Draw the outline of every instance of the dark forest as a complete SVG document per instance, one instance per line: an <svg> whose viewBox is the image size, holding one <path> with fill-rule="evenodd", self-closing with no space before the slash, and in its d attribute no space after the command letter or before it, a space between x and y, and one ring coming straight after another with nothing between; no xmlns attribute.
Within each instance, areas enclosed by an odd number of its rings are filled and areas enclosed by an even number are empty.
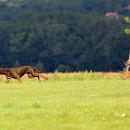
<svg viewBox="0 0 130 130"><path fill-rule="evenodd" d="M129 15L130 11L129 7L130 3L129 0L90 0L35 0L16 0L0 2L0 67L12 67L24 65L34 65L46 72L53 72L58 71L63 72L92 71L121 71L125 65L123 63L128 59L129 47L130 46L129 39L124 33L124 27L126 26L124 22L124 17ZM110 12L113 12L117 14L119 18L107 17L106 14Z"/></svg>

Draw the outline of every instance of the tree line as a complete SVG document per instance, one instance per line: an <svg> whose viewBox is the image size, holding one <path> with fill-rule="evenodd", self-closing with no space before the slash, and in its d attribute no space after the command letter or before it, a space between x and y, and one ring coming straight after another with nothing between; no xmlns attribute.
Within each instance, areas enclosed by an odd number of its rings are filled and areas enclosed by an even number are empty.
<svg viewBox="0 0 130 130"><path fill-rule="evenodd" d="M123 66L123 62L128 58L129 46L128 40L123 31L124 24L122 19L116 20L112 20L108 18L101 14L95 13L85 13L63 12L26 12L24 13L19 13L12 17L11 16L11 20L1 21L0 24L0 63L1 67L11 67L23 65L34 65L47 72L62 71L62 72L81 71L117 71L122 70Z"/></svg>
<svg viewBox="0 0 130 130"><path fill-rule="evenodd" d="M91 0L37 0L38 1L32 0L9 0L0 2L0 67L11 67L23 65L34 65L47 72L61 71L63 72L70 71L118 71L122 70L124 66L123 64L126 59L128 59L129 47L129 38L124 34L124 30L125 24L123 20L124 15L129 15L129 11L124 8L129 6L129 0L97 0L99 1ZM117 20L113 20L105 17L105 13L110 11L114 11L120 14L120 18Z"/></svg>

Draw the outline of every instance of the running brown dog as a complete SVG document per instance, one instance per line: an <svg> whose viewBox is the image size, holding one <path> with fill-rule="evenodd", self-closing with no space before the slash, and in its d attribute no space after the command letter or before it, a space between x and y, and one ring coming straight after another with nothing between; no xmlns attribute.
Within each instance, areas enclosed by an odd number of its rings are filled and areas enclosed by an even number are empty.
<svg viewBox="0 0 130 130"><path fill-rule="evenodd" d="M26 74L27 74L29 78L32 78L37 77L39 81L41 81L40 78L41 77L47 79L49 79L47 77L41 74L39 73L41 73L36 67L32 66L20 66L22 67L12 68L0 68L0 75L5 75L6 77L6 83L10 83L9 82L11 79L12 78L16 79L20 82L22 82L21 79L22 76Z"/></svg>

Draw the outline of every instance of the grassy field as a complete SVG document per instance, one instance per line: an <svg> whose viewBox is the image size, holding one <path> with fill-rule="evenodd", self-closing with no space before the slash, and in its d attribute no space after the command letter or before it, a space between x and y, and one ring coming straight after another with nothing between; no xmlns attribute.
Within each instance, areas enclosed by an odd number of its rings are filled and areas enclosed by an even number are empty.
<svg viewBox="0 0 130 130"><path fill-rule="evenodd" d="M8 84L6 84L2 81L0 81L0 130L129 130L130 128L130 80L122 80L118 77L105 77L100 75L90 74L86 74L72 74L68 75L56 74L50 76L49 80L45 81L43 80L40 84L36 79L28 80L24 79L22 85L15 80L12 81Z"/></svg>

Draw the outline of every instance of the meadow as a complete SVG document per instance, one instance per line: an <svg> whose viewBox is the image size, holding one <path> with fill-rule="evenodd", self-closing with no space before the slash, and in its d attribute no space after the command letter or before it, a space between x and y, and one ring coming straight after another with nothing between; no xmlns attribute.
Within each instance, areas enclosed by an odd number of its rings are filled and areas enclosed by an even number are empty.
<svg viewBox="0 0 130 130"><path fill-rule="evenodd" d="M18 81L14 80L7 84L0 80L0 130L129 130L130 128L130 80L123 80L118 76L105 76L92 73L65 74L64 74L55 73L57 74L49 74L49 80L42 80L42 82L38 82L37 79L22 79L23 83L19 83Z"/></svg>

